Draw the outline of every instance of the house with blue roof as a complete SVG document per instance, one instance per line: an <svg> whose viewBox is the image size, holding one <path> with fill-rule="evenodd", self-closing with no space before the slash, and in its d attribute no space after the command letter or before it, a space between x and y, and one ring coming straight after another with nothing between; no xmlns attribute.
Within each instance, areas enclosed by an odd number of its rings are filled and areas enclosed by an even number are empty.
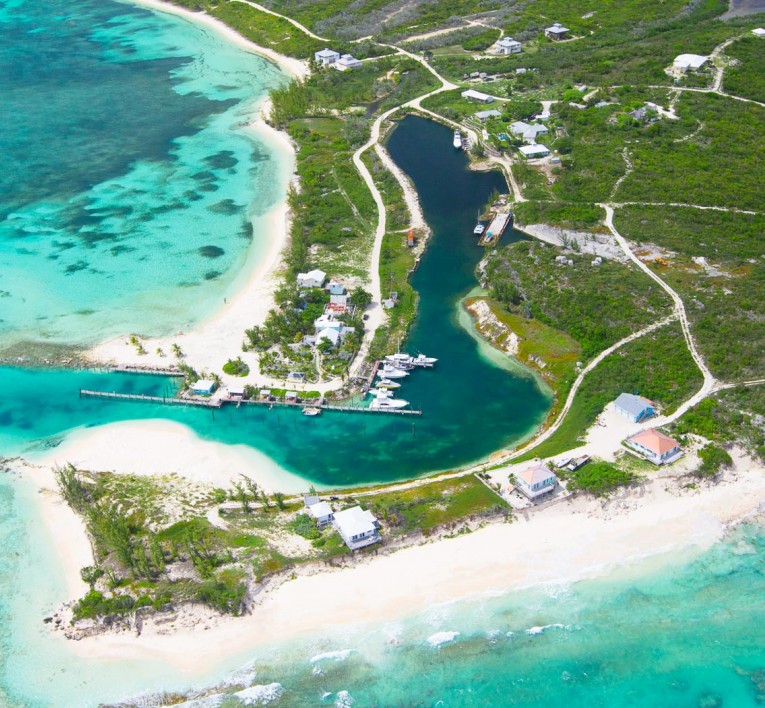
<svg viewBox="0 0 765 708"><path fill-rule="evenodd" d="M634 423L640 422L655 415L655 404L647 398L637 395L626 393L621 393L615 401L615 410L624 417Z"/></svg>

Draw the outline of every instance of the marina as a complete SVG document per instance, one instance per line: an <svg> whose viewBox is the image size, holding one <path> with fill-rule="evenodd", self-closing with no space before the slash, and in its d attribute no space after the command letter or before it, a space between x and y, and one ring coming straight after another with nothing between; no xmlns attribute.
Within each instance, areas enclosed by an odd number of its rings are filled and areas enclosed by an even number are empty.
<svg viewBox="0 0 765 708"><path fill-rule="evenodd" d="M495 212L488 226L484 231L483 227L479 232L477 226L474 233L482 234L477 245L484 246L492 246L497 244L508 227L513 223L513 212Z"/></svg>

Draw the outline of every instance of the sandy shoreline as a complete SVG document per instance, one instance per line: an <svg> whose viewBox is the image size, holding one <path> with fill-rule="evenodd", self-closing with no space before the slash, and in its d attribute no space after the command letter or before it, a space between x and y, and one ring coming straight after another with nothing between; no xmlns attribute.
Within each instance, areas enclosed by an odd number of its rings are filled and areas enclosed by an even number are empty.
<svg viewBox="0 0 765 708"><path fill-rule="evenodd" d="M156 659L200 678L225 667L227 659L259 646L363 623L380 623L408 616L437 604L510 591L547 582L569 582L586 577L596 577L648 557L660 558L669 553L702 551L723 537L727 526L765 508L765 468L740 455L722 482L692 490L682 489L676 480L666 477L653 478L643 486L605 501L585 497L569 500L525 516L518 516L513 524L494 524L464 536L397 551L342 570L300 576L267 593L251 614L241 618L207 618L205 611L189 613L196 624L170 632L168 627L145 621L141 637L125 633L86 638L71 644L72 650L85 659ZM89 560L89 547L80 521L51 493L40 494L52 543L64 563L70 600L80 594L79 568ZM52 478L42 472L29 475L34 484L45 488Z"/></svg>
<svg viewBox="0 0 765 708"><path fill-rule="evenodd" d="M266 97L255 104L248 130L270 146L282 168L279 178L282 182L285 199L265 215L252 219L256 238L266 236L269 242L265 253L251 247L233 296L227 298L223 307L208 318L194 325L190 331L141 340L147 353L141 356L129 342L129 333L96 345L85 357L94 364L109 364L164 368L176 362L170 348L176 343L184 351L184 360L198 370L220 371L227 360L240 354L245 329L263 322L273 305L273 294L278 284L283 252L289 241L290 214L286 200L287 187L295 177L295 151L286 134L276 130L265 122L265 117L270 110L270 101ZM278 65L285 73L300 79L309 72L306 64L254 44L220 21L203 13L197 13L156 0L123 0L158 12L169 13L211 29L242 49L264 56ZM160 347L166 356L155 353Z"/></svg>

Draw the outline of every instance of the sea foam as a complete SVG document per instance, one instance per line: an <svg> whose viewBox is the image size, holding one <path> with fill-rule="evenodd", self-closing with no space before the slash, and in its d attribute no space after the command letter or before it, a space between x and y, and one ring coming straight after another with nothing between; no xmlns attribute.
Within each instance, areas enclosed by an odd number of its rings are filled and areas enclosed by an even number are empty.
<svg viewBox="0 0 765 708"><path fill-rule="evenodd" d="M348 658L353 651L352 649L346 649L342 650L338 650L321 653L314 656L309 659L309 663L315 663L326 660L342 661Z"/></svg>
<svg viewBox="0 0 765 708"><path fill-rule="evenodd" d="M542 626L535 626L525 630L527 635L538 635L543 633L547 630L556 628L559 629L570 629L570 626L559 623L555 623Z"/></svg>
<svg viewBox="0 0 765 708"><path fill-rule="evenodd" d="M454 641L461 633L457 631L443 631L435 633L428 637L427 642L431 647L437 647L449 642Z"/></svg>
<svg viewBox="0 0 765 708"><path fill-rule="evenodd" d="M249 706L266 705L282 697L284 690L283 686L279 683L274 682L266 685L256 685L235 693L232 695L241 701L243 705Z"/></svg>

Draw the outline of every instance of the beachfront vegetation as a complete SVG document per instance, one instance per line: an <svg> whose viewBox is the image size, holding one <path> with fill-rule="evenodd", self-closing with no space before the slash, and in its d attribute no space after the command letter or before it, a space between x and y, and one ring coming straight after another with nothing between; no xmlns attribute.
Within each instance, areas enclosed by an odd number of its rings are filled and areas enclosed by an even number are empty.
<svg viewBox="0 0 765 708"><path fill-rule="evenodd" d="M558 472L561 477L567 481L569 491L580 491L600 497L607 497L621 487L629 485L635 482L637 478L634 474L613 464L602 461L593 461L574 471Z"/></svg>
<svg viewBox="0 0 765 708"><path fill-rule="evenodd" d="M225 374L243 377L248 375L250 370L248 365L239 357L235 359L229 359L222 367Z"/></svg>
<svg viewBox="0 0 765 708"><path fill-rule="evenodd" d="M157 478L80 471L69 465L56 471L59 490L72 509L83 518L94 549L94 565L83 568L81 574L91 590L73 606L73 621L106 618L171 610L186 602L201 603L220 613L237 615L245 611L248 594L264 581L286 576L303 563L334 563L353 556L332 526L320 529L304 509L301 498L290 498L279 492L269 493L247 477L232 481L228 491L174 477ZM360 490L335 501L335 511L360 504L373 510L381 524L384 542L416 543L423 535L463 533L487 521L509 518L509 508L495 492L473 475L397 490ZM360 551L364 554L379 552L380 545Z"/></svg>

